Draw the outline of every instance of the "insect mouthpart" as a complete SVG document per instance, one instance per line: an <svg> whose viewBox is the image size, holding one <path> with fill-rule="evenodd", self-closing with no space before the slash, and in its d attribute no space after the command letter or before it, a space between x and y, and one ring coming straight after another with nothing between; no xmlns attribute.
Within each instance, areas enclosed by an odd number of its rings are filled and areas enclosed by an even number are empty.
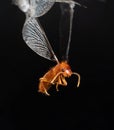
<svg viewBox="0 0 114 130"><path fill-rule="evenodd" d="M72 71L69 69L62 69L62 70L64 77L70 77L72 75Z"/></svg>
<svg viewBox="0 0 114 130"><path fill-rule="evenodd" d="M64 71L68 74L71 72L68 70Z"/></svg>

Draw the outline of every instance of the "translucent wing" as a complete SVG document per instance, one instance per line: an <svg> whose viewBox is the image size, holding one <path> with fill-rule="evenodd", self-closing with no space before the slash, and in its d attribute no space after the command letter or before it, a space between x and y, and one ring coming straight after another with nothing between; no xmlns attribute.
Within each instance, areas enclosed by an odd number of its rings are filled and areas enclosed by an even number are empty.
<svg viewBox="0 0 114 130"><path fill-rule="evenodd" d="M51 8L54 4L55 2L52 1L54 0L12 0L12 4L13 3L19 7L21 11L22 11L26 14L27 18L28 16L31 17L39 17L47 13Z"/></svg>
<svg viewBox="0 0 114 130"><path fill-rule="evenodd" d="M71 38L72 30L73 19L74 13L74 9L75 5L86 8L86 6L82 5L79 3L72 0L64 0L65 3L62 3L60 4L61 12L60 28L60 54L64 54L62 58L62 60L68 60L69 51L70 47Z"/></svg>
<svg viewBox="0 0 114 130"><path fill-rule="evenodd" d="M51 0L30 0L30 4L31 8L30 10L31 10L33 14L31 14L33 18L34 17L39 17L43 15L49 11L53 5L54 4L53 0L49 1Z"/></svg>
<svg viewBox="0 0 114 130"><path fill-rule="evenodd" d="M27 13L30 8L30 5L29 0L12 0L12 3L19 7L21 11L24 11L22 12Z"/></svg>
<svg viewBox="0 0 114 130"><path fill-rule="evenodd" d="M72 29L73 17L74 9L73 9L75 5L76 4L72 5L63 3L62 2L60 6L61 10L61 14L60 25L60 30L59 28L60 32L60 53L63 54L64 54L62 58L62 60L68 60L69 49L70 47L71 37Z"/></svg>
<svg viewBox="0 0 114 130"><path fill-rule="evenodd" d="M35 52L39 55L47 59L52 60L56 60L54 61L58 62L58 60L54 53L50 44L43 30L35 18L30 17L30 18L27 19L24 25L22 33L23 37L23 38L27 45Z"/></svg>

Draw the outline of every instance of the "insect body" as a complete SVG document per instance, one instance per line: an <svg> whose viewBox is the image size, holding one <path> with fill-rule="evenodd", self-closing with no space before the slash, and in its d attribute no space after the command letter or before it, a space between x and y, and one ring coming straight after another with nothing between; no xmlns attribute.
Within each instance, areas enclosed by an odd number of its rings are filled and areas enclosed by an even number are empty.
<svg viewBox="0 0 114 130"><path fill-rule="evenodd" d="M67 86L67 83L65 78L68 77L69 77L73 74L77 75L78 77L78 82L77 87L79 87L80 81L80 75L78 73L72 72L70 67L68 63L65 61L60 63L59 63L54 67L47 72L41 79L40 77L39 89L38 91L47 95L49 95L49 93L47 92L51 86L52 85L56 85L56 90L59 91L58 86L59 85L63 86Z"/></svg>
<svg viewBox="0 0 114 130"><path fill-rule="evenodd" d="M56 85L56 89L57 91L59 90L58 87L59 85L66 86L67 86L66 77L70 77L73 74L77 76L78 76L78 80L77 87L79 87L80 81L80 76L78 73L72 72L72 71L68 63L68 56L71 38L72 26L73 15L75 4L81 5L71 0L13 0L16 5L26 14L26 19L23 28L22 32L23 38L26 44L35 52L39 55L49 60L56 61L57 65L51 69L41 78L40 79L39 87L38 88L38 92L45 93L43 94L49 95L48 91L49 89L52 85ZM61 2L62 4L61 8L63 13L62 12L62 17L64 17L67 13L69 18L65 19L65 21L68 25L69 27L67 28L68 34L68 40L66 44L67 46L65 56L66 58L61 62L60 63L54 52L43 29L40 24L39 20L37 18L44 14L53 6L54 2ZM64 22L64 18L62 18L60 29L61 29L62 35L64 32L64 25L63 27ZM69 5L69 7L65 7L64 3ZM65 38L67 37L66 35Z"/></svg>

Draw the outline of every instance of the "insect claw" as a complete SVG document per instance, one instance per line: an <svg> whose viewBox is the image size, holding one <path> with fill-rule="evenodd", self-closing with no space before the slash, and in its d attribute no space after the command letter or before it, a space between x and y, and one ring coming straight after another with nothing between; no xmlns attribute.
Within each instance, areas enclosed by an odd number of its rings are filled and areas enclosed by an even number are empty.
<svg viewBox="0 0 114 130"><path fill-rule="evenodd" d="M44 94L48 96L49 96L51 95L47 92L46 88L43 87L42 89L42 87L37 91Z"/></svg>
<svg viewBox="0 0 114 130"><path fill-rule="evenodd" d="M56 84L56 91L59 91L58 86L58 84Z"/></svg>
<svg viewBox="0 0 114 130"><path fill-rule="evenodd" d="M45 93L47 96L51 96L50 95L45 89Z"/></svg>

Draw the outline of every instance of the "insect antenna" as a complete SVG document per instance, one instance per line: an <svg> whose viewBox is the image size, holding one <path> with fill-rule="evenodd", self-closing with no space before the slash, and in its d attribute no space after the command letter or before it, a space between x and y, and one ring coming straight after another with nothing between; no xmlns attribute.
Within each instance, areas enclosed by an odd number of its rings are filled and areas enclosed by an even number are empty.
<svg viewBox="0 0 114 130"><path fill-rule="evenodd" d="M78 81L77 86L78 88L80 84L80 78L81 80L80 76L81 75L75 72L72 73L78 77Z"/></svg>

